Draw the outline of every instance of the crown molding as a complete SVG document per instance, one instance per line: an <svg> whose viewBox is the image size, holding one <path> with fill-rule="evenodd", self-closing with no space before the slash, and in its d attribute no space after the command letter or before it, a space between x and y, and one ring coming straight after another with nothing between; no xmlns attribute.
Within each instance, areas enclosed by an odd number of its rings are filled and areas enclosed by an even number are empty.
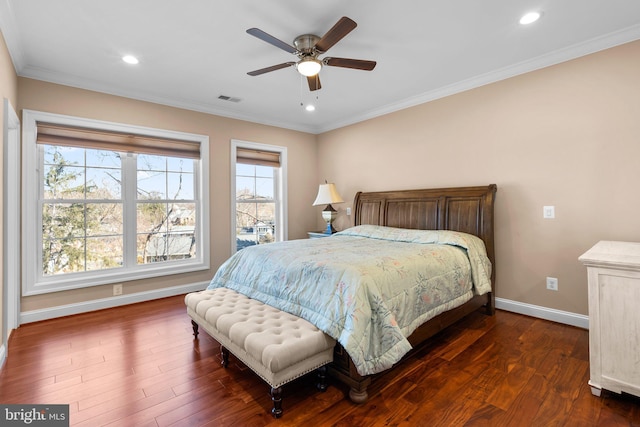
<svg viewBox="0 0 640 427"><path fill-rule="evenodd" d="M152 103L229 118L243 121L299 131L306 133L313 133L316 129L296 123L268 120L226 109L219 108L209 104L195 102L181 99L161 97L141 91L127 90L112 87L99 81L65 73L60 73L39 67L25 66L22 71L21 77L92 91Z"/></svg>
<svg viewBox="0 0 640 427"><path fill-rule="evenodd" d="M370 110L360 115L351 117L339 122L335 122L329 126L319 129L318 133L326 132L391 113L469 90L537 70L601 51L640 39L640 24L577 44L509 66L446 86L405 99L399 102L387 105L377 109Z"/></svg>

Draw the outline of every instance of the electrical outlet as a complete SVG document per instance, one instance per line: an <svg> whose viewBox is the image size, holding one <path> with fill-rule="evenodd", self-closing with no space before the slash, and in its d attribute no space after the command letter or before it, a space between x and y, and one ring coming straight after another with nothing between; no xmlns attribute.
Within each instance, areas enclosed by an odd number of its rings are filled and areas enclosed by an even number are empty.
<svg viewBox="0 0 640 427"><path fill-rule="evenodd" d="M543 218L547 219L551 219L555 218L555 207L553 206L544 206L543 209Z"/></svg>
<svg viewBox="0 0 640 427"><path fill-rule="evenodd" d="M123 291L123 285L121 284L114 284L113 287L113 295L116 296L122 295Z"/></svg>
<svg viewBox="0 0 640 427"><path fill-rule="evenodd" d="M558 279L553 277L547 277L546 280L546 286L548 290L558 291Z"/></svg>
<svg viewBox="0 0 640 427"><path fill-rule="evenodd" d="M348 207L346 209L346 215L349 216L351 215L351 209L352 208Z"/></svg>

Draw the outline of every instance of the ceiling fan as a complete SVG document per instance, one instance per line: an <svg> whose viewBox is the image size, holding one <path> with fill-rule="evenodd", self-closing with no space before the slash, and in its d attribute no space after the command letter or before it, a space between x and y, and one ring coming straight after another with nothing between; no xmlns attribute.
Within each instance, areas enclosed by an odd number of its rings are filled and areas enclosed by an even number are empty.
<svg viewBox="0 0 640 427"><path fill-rule="evenodd" d="M311 91L319 90L321 86L318 74L323 65L371 71L376 67L376 61L342 58L326 57L322 59L318 57L327 51L356 27L356 23L348 17L342 17L322 38L312 34L300 35L294 39L292 46L257 28L251 28L246 31L247 33L299 57L299 62L286 62L246 73L251 76L255 76L295 65L298 72L307 77L308 84Z"/></svg>

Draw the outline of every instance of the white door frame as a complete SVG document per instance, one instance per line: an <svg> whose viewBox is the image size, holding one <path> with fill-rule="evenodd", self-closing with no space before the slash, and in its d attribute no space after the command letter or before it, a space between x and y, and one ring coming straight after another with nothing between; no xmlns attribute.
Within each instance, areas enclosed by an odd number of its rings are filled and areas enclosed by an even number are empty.
<svg viewBox="0 0 640 427"><path fill-rule="evenodd" d="M3 195L4 216L3 231L4 273L2 278L3 286L3 325L2 337L5 348L11 331L19 326L21 275L21 269L20 208L21 204L20 189L21 185L20 172L21 168L20 145L20 121L9 100L5 98L4 105L3 156L4 160L3 169L4 190Z"/></svg>

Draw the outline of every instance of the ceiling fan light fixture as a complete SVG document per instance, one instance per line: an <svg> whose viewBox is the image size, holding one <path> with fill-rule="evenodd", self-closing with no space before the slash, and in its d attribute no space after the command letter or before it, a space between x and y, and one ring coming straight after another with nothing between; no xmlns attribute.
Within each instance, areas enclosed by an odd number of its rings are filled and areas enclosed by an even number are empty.
<svg viewBox="0 0 640 427"><path fill-rule="evenodd" d="M314 76L318 74L322 67L322 62L315 58L311 57L305 57L300 60L296 65L298 72L304 76L309 77Z"/></svg>

